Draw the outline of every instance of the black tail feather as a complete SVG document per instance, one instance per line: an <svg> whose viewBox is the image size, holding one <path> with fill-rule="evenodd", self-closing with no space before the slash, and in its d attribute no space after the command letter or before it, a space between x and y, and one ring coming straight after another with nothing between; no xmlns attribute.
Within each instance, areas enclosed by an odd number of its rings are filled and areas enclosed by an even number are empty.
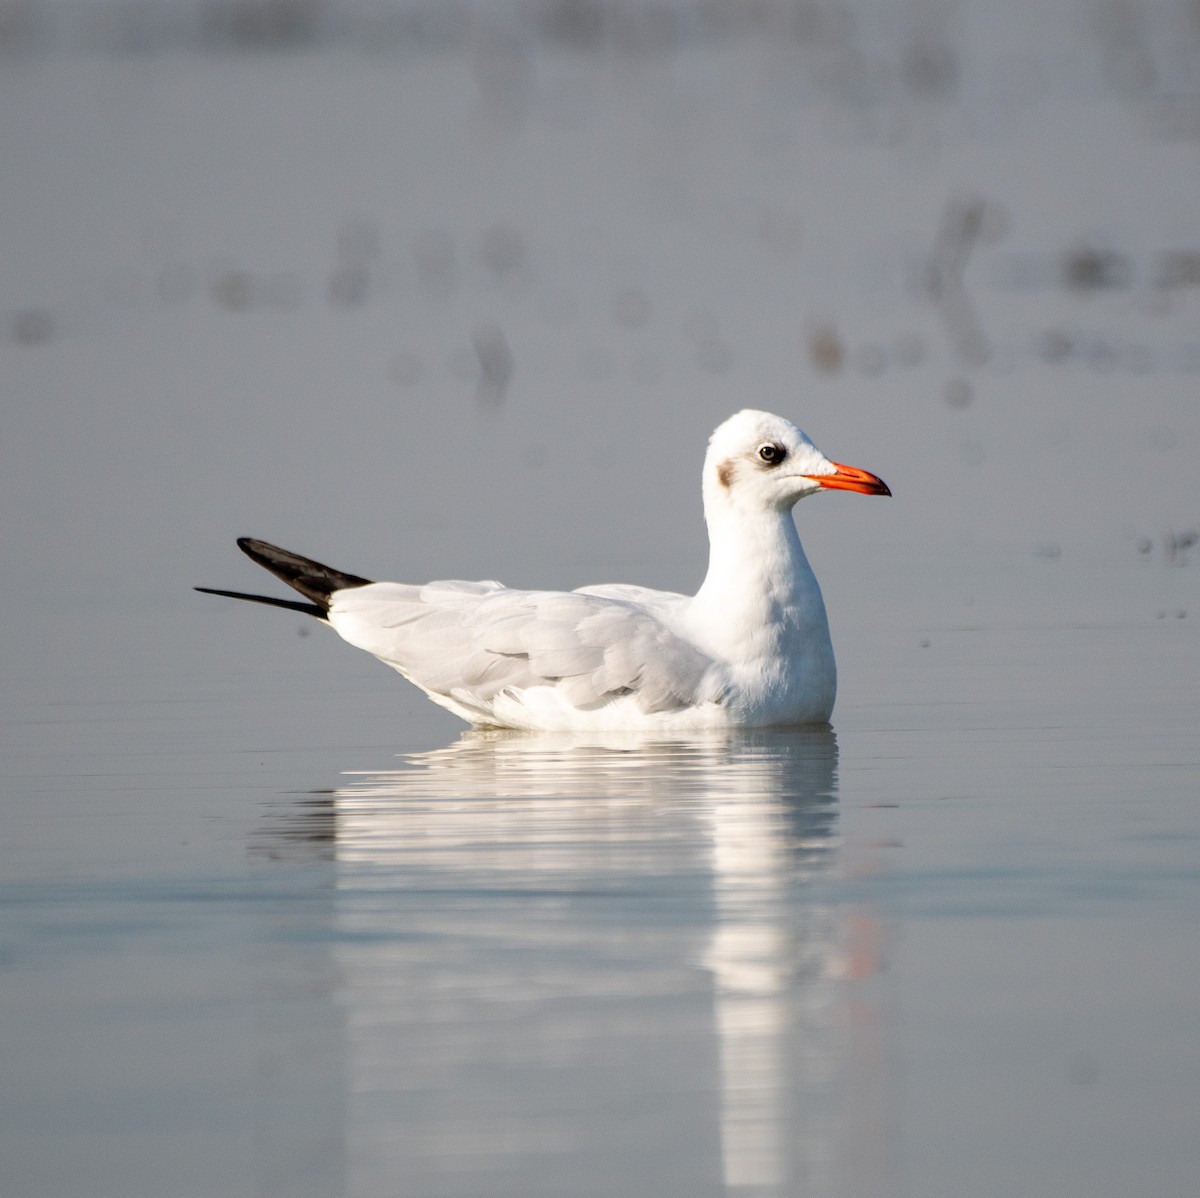
<svg viewBox="0 0 1200 1198"><path fill-rule="evenodd" d="M194 590L204 593L234 598L301 612L325 620L327 615L327 608L312 604L273 597L256 595L242 592L201 587L197 586Z"/></svg>
<svg viewBox="0 0 1200 1198"><path fill-rule="evenodd" d="M370 585L371 580L337 571L325 565L257 539L242 537L236 542L245 554L321 608L323 613L329 609L331 593L344 589Z"/></svg>
<svg viewBox="0 0 1200 1198"><path fill-rule="evenodd" d="M340 590L370 585L370 580L338 571L312 560L257 539L242 537L236 543L249 557L311 601L307 603L222 589L195 587L197 591L279 607L326 619L332 593Z"/></svg>

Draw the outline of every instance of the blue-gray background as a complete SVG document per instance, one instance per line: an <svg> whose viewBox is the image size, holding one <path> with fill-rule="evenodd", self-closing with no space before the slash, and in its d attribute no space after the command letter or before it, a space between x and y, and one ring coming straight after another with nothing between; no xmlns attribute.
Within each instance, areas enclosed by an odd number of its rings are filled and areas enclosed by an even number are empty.
<svg viewBox="0 0 1200 1198"><path fill-rule="evenodd" d="M758 1185L780 1193L1183 1193L1198 1163L1186 1120L1200 1081L1196 1032L1197 657L1200 410L1200 17L1189 3L631 3L323 4L290 0L45 4L12 0L0 6L0 532L7 583L3 664L5 972L5 1193L502 1193L497 1160L513 1193L562 1192L563 1161L577 1192L682 1192L733 1192L736 1167L676 1168L722 1119L780 1127L821 1089L805 1071L757 1080L771 1113L716 1113L740 1058L720 1005L754 939L727 935L723 800L662 761L629 757L666 811L707 811L716 906L661 907L672 886L643 890L614 926L708 919L711 947L675 946L690 986L712 977L724 1091L635 1001L653 981L631 983L629 1021L662 1047L686 1135L642 1143L617 1116L606 1051L587 1004L549 1039L593 1046L529 1080L546 1042L538 987L499 979L495 944L462 965L484 996L439 1026L507 1026L486 995L507 994L531 1022L496 1063L457 1040L413 1086L449 1110L474 1092L480 1111L417 1134L392 1080L363 1082L364 1060L405 1060L439 1022L412 994L435 993L455 920L419 930L435 947L413 976L353 947L419 933L359 889L364 869L386 894L460 886L476 859L455 856L418 885L364 829L341 775L394 769L395 755L451 744L458 726L399 680L300 620L193 595L191 585L273 586L232 547L247 532L374 578L495 577L520 586L632 581L689 590L705 568L697 473L710 428L742 405L791 416L831 455L885 476L893 502L832 495L797 513L828 603L843 676L833 770L841 811L823 960L838 1027L857 1027L853 986L875 978L868 1033L817 1036L849 1096L804 1142L805 1191L764 1147ZM605 987L587 881L603 856L616 886L642 874L580 819L562 921L581 956L546 967L577 997ZM547 784L541 758L478 762L470 753L461 786L488 789L507 762L526 801L556 787L584 804L624 802L571 757ZM288 796L337 790L315 860L294 861ZM748 792L828 791L773 742ZM495 1115L514 1081L573 1111L551 1132L534 1113ZM692 834L662 816L663 877L693 878ZM768 819L752 836L766 877L782 851ZM403 826L437 840L441 807ZM529 850L498 836L483 867ZM709 765L714 776L746 766L736 752ZM793 1028L787 1002L759 1022ZM863 1139L884 1145L856 1175Z"/></svg>

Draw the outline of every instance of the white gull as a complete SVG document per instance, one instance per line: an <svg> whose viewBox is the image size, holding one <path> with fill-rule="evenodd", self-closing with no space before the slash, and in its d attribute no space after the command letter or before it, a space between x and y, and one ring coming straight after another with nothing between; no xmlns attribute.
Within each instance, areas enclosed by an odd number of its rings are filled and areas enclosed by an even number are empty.
<svg viewBox="0 0 1200 1198"><path fill-rule="evenodd" d="M514 590L494 581L376 582L342 573L259 540L240 538L243 551L307 598L308 603L208 588L198 590L304 611L326 621L348 642L374 655L424 691L429 698L475 726L541 730L642 730L667 732L709 728L827 724L836 694L836 668L823 598L796 531L791 510L802 497L833 488L889 496L888 486L874 474L831 461L791 421L765 412L745 409L725 421L711 436L703 472L704 511L710 539L710 567L695 597L624 584L589 586L570 592Z"/></svg>

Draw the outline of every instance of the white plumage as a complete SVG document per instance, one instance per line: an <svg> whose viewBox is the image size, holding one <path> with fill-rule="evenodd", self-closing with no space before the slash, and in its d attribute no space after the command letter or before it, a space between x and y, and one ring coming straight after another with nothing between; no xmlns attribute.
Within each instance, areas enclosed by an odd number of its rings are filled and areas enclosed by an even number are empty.
<svg viewBox="0 0 1200 1198"><path fill-rule="evenodd" d="M585 590L567 593L510 590L495 583L450 582L414 586L386 583L337 592L332 599L328 620L345 639L393 666L437 701L473 724L530 727L610 726L615 716L623 727L631 716L647 718L717 703L723 686L713 658L672 628L665 611L652 612L650 590L640 597L612 598ZM618 705L617 700L633 696L633 704Z"/></svg>
<svg viewBox="0 0 1200 1198"><path fill-rule="evenodd" d="M730 726L751 727L827 723L836 691L836 671L823 600L800 543L790 511L800 498L826 488L891 494L877 476L829 461L797 427L781 417L747 409L726 420L711 437L703 475L705 515L710 537L710 565L702 586L694 598L630 585L594 586L571 592L515 591L495 582L368 583L256 541L240 542L249 554L315 602L315 606L291 604L324 616L343 638L392 666L437 702L474 725L535 729L639 729L668 731Z"/></svg>

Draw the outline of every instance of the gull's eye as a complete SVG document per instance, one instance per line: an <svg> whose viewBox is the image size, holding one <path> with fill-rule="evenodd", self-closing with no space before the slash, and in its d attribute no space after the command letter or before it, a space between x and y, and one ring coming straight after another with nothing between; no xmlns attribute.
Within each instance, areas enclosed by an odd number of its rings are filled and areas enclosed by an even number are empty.
<svg viewBox="0 0 1200 1198"><path fill-rule="evenodd" d="M766 443L758 448L758 456L760 460L769 466L779 465L786 457L786 451L783 446L777 443Z"/></svg>

